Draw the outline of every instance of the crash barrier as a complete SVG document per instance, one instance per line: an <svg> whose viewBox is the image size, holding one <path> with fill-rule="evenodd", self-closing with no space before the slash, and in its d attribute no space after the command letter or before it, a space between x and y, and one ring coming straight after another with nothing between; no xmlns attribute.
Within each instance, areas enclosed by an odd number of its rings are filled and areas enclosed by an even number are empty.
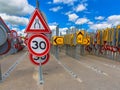
<svg viewBox="0 0 120 90"><path fill-rule="evenodd" d="M113 28L107 28L103 30L98 30L95 32L94 33L90 33L85 30L79 30L75 28L71 30L76 32L72 33L74 32L70 33L71 29L70 28L69 32L66 32L66 35L57 36L53 36L51 39L51 43L52 47L53 48L52 53L55 53L55 48L56 46L61 49L62 48L67 55L77 58L79 58L80 55L84 56L85 55L93 55L109 58L115 60L119 60L120 58L120 25L117 26Z"/></svg>
<svg viewBox="0 0 120 90"><path fill-rule="evenodd" d="M10 30L5 23L1 17L0 18L0 58L2 58L10 54L13 54L23 49L24 47L22 37L18 36L17 32L14 30ZM1 68L1 62L0 65L0 82L4 81L3 80L2 69L1 70L2 66Z"/></svg>
<svg viewBox="0 0 120 90"><path fill-rule="evenodd" d="M14 30L10 30L5 23L1 17L0 18L0 57L2 55L9 54L13 54L23 49L24 45L23 47L23 41L21 37L19 36L18 35L16 31Z"/></svg>

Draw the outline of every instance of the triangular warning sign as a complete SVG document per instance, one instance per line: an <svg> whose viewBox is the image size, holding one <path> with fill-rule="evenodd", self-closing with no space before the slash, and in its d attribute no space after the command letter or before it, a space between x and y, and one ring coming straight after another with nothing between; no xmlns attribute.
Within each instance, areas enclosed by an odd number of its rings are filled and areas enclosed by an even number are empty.
<svg viewBox="0 0 120 90"><path fill-rule="evenodd" d="M51 33L50 29L45 20L43 17L43 16L39 10L37 9L36 8L31 18L27 27L25 31L25 33Z"/></svg>

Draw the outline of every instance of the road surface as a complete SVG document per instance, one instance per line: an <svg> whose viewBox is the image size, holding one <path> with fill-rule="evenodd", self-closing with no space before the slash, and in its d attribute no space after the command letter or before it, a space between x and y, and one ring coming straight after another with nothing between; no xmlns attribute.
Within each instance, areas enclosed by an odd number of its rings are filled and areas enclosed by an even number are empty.
<svg viewBox="0 0 120 90"><path fill-rule="evenodd" d="M119 86L120 80L120 62L118 62L104 58L95 56L88 55L86 56L80 56L80 58L79 59L75 59L66 55L62 52L59 53L59 60L58 60L53 56L55 55L50 55L50 59L48 63L47 64L43 66L43 72L44 84L42 85L41 86L38 82L38 67L32 64L29 59L28 54L29 53L25 50L22 51L16 54L7 56L0 59L1 69L2 69L2 73L5 79L0 83L0 90L120 90L120 84ZM5 73L8 72L8 75L5 76Z"/></svg>

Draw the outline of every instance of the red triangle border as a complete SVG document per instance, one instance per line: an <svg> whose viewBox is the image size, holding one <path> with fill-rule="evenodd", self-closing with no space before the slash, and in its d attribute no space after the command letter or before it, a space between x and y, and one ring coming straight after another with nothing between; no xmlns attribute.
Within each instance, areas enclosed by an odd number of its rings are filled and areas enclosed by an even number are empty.
<svg viewBox="0 0 120 90"><path fill-rule="evenodd" d="M40 11L37 9L35 9L34 13L33 11L32 17L31 17L28 25L25 31L25 33L51 33L51 31L44 18ZM33 23L36 16L38 16L38 17L42 24L44 28L45 29L30 29L32 24Z"/></svg>

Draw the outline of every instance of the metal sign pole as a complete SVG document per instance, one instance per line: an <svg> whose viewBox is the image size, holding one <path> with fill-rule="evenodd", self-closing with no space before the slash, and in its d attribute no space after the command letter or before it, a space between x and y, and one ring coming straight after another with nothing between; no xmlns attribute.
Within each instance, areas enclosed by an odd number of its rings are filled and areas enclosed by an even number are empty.
<svg viewBox="0 0 120 90"><path fill-rule="evenodd" d="M54 47L56 47L55 50L56 50L55 53L57 59L59 59L59 49L58 45L56 46ZM56 31L56 36L59 36L59 26L57 24Z"/></svg>
<svg viewBox="0 0 120 90"><path fill-rule="evenodd" d="M75 28L74 29L74 42L75 46L74 50L75 58L78 59L78 46L76 42L77 38L77 36L76 31L79 29Z"/></svg>
<svg viewBox="0 0 120 90"><path fill-rule="evenodd" d="M40 60L39 71L39 84L43 84L44 83L43 76L42 67L41 62L42 64L42 59L40 57L39 62Z"/></svg>

